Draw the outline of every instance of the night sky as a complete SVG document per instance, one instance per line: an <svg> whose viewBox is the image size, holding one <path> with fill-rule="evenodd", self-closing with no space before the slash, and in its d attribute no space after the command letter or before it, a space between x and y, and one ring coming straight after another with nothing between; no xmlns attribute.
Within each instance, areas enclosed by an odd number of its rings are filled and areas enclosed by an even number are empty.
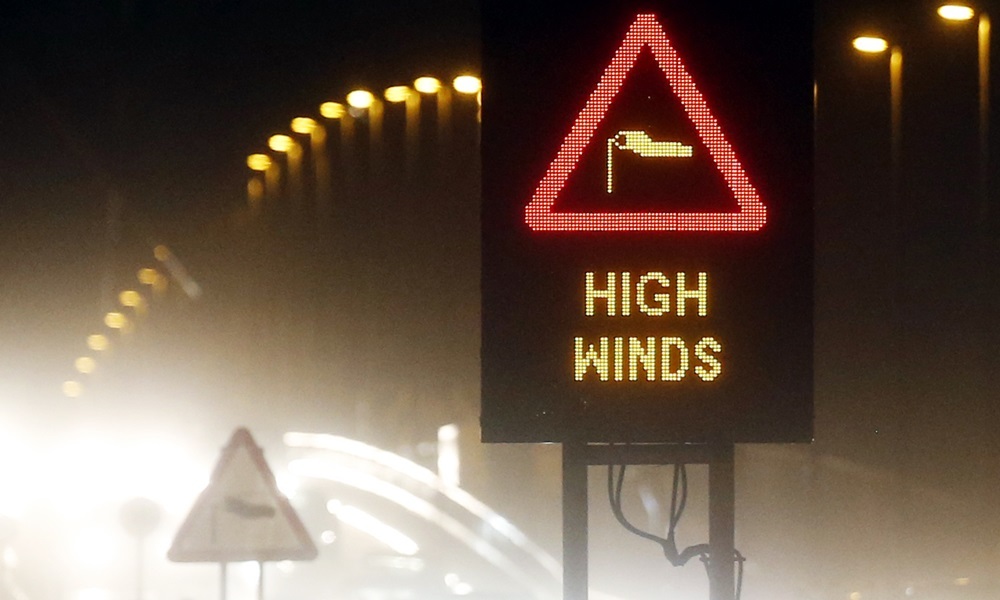
<svg viewBox="0 0 1000 600"><path fill-rule="evenodd" d="M0 404L5 430L20 428L54 440L81 423L114 422L137 429L157 423L188 433L194 445L214 450L236 425L256 426L273 443L285 428L334 431L398 449L433 439L434 428L452 418L474 426L478 415L478 167L473 128L457 128L447 160L435 158L409 190L367 162L335 213L338 225L276 220L257 231L245 208L246 154L266 150L267 135L287 130L289 120L362 85L377 91L426 73L445 78L480 69L478 7L472 2L136 2L24 2L0 9ZM946 582L969 576L979 586L961 598L997 597L1000 553L1000 415L995 341L1000 334L1000 134L999 94L993 93L989 211L984 220L977 208L976 56L974 26L945 27L927 2L817 2L814 75L816 79L815 443L808 445L743 446L738 450L738 530L760 559L756 577L775 586L771 594L749 585L746 598L847 598L855 583L870 590L894 590L908 581ZM111 366L96 396L70 402L58 392L84 342L139 266L152 266L154 245L167 243L206 293L192 301L173 288ZM891 201L888 60L856 54L849 40L864 30L882 30L904 51L902 167L899 210ZM542 472L534 450L488 447L472 450L488 467L478 481L514 517L534 514L500 481L528 462ZM551 500L558 471L542 473L536 501ZM474 123L474 103L455 103L455 117ZM558 504L543 509L558 519ZM992 87L996 91L996 38Z"/></svg>

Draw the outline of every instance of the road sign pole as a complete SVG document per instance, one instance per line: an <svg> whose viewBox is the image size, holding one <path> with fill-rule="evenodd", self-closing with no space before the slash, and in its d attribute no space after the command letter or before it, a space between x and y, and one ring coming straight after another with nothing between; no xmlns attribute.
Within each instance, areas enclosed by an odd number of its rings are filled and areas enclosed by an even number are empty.
<svg viewBox="0 0 1000 600"><path fill-rule="evenodd" d="M563 540L563 600L588 600L588 513L587 462L585 458L586 442L565 441L562 445Z"/></svg>
<svg viewBox="0 0 1000 600"><path fill-rule="evenodd" d="M708 567L709 577L710 600L734 600L735 587L734 568L735 493L734 470L734 443L713 443L710 451L711 459L709 465L709 534L710 559Z"/></svg>
<svg viewBox="0 0 1000 600"><path fill-rule="evenodd" d="M220 600L227 600L227 562L220 562Z"/></svg>

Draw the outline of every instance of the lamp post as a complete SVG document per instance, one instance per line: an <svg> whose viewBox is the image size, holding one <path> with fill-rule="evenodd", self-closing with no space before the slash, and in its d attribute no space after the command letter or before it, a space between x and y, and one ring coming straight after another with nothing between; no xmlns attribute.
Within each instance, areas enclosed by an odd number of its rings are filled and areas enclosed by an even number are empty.
<svg viewBox="0 0 1000 600"><path fill-rule="evenodd" d="M297 117L291 120L290 128L294 133L309 136L310 150L315 187L314 191L315 197L315 207L319 213L323 213L330 191L330 175L329 164L326 154L326 143L327 133L325 127L312 118L306 117Z"/></svg>
<svg viewBox="0 0 1000 600"><path fill-rule="evenodd" d="M480 78L473 75L466 74L456 77L453 81L453 89L460 94L475 97L477 104L477 122L481 122L482 96L482 82Z"/></svg>
<svg viewBox="0 0 1000 600"><path fill-rule="evenodd" d="M356 89L347 94L346 99L348 105L356 111L367 111L368 115L369 129L369 150L373 157L378 153L381 136L382 118L383 106L381 101L375 97L373 93L364 89Z"/></svg>
<svg viewBox="0 0 1000 600"><path fill-rule="evenodd" d="M451 96L450 89L442 85L441 81L434 77L430 76L421 76L414 80L413 88L421 94L430 95L434 95L436 99L437 115L437 124L439 141L445 141L450 128Z"/></svg>
<svg viewBox="0 0 1000 600"><path fill-rule="evenodd" d="M252 215L256 215L259 213L263 200L264 195L267 191L265 182L261 180L261 176L255 175L249 178L247 185L247 190L248 204ZM252 154L247 157L246 163L249 169L255 173L263 174L263 177L266 181L268 170L272 167L272 162L269 156L265 154Z"/></svg>
<svg viewBox="0 0 1000 600"><path fill-rule="evenodd" d="M278 134L271 136L268 140L268 146L272 151L283 154L287 157L288 177L288 195L292 199L293 209L298 210L301 199L301 160L302 150L298 143L288 135Z"/></svg>
<svg viewBox="0 0 1000 600"><path fill-rule="evenodd" d="M405 111L404 129L405 133L405 154L406 172L412 172L413 162L417 151L418 129L420 110L420 95L408 86L398 85L387 88L383 94L386 101L393 104L404 103Z"/></svg>
<svg viewBox="0 0 1000 600"><path fill-rule="evenodd" d="M896 45L891 46L884 38L872 36L860 36L853 40L853 47L860 52L868 54L880 54L888 50L890 54L889 64L890 68L890 96L891 108L890 121L891 199L893 207L894 219L893 227L898 236L900 205L900 184L901 142L902 80L903 56L901 48Z"/></svg>
<svg viewBox="0 0 1000 600"><path fill-rule="evenodd" d="M978 41L978 82L979 152L979 217L981 226L985 227L989 216L989 89L991 23L986 11L979 11L977 33ZM949 22L962 22L971 21L977 14L972 7L962 4L946 4L940 6L937 11L939 16Z"/></svg>

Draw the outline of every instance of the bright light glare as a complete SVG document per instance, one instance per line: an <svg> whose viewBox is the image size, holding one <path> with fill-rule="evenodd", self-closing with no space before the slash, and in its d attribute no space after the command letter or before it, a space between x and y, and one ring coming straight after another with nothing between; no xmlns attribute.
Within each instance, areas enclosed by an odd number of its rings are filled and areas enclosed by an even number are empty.
<svg viewBox="0 0 1000 600"><path fill-rule="evenodd" d="M560 579L561 567L558 561L537 545L512 524L462 488L448 485L430 470L398 455L355 440L327 434L314 434L298 432L288 432L282 437L287 446L323 449L382 466L430 487L470 513L492 526L499 534L527 553L555 580ZM289 463L289 470L301 476L333 480L378 495L435 524L491 563L509 573L521 571L492 546L479 543L480 537L427 501L372 475L314 459L298 459Z"/></svg>
<svg viewBox="0 0 1000 600"><path fill-rule="evenodd" d="M350 92L346 97L347 104L352 107L358 109L366 109L372 106L374 102L374 96L369 90L359 89Z"/></svg>
<svg viewBox="0 0 1000 600"><path fill-rule="evenodd" d="M456 91L463 94L477 94L481 89L481 80L477 77L470 75L462 75L454 79L453 86Z"/></svg>
<svg viewBox="0 0 1000 600"><path fill-rule="evenodd" d="M418 92L426 94L433 94L438 92L441 88L441 82L436 78L428 76L418 77L414 82L414 87Z"/></svg>
<svg viewBox="0 0 1000 600"><path fill-rule="evenodd" d="M265 171L271 166L271 158L265 154L258 153L249 155L246 162L247 166L252 170L257 171Z"/></svg>
<svg viewBox="0 0 1000 600"><path fill-rule="evenodd" d="M328 119L338 119L343 117L346 112L345 108L342 104L335 102L324 102L319 108L321 116Z"/></svg>
<svg viewBox="0 0 1000 600"><path fill-rule="evenodd" d="M413 556L419 551L419 547L413 539L363 510L356 507L337 503L329 506L330 512L336 516L339 520L369 535L397 552L406 556Z"/></svg>
<svg viewBox="0 0 1000 600"><path fill-rule="evenodd" d="M72 596L72 600L110 600L112 596L111 592L108 590L100 588L87 588L77 592Z"/></svg>
<svg viewBox="0 0 1000 600"><path fill-rule="evenodd" d="M290 127L293 132L306 135L311 134L318 126L314 119L307 117L296 117L291 122Z"/></svg>
<svg viewBox="0 0 1000 600"><path fill-rule="evenodd" d="M966 21L972 19L975 13L971 7L963 5L953 4L949 4L940 6L937 11L938 15L947 20L958 21Z"/></svg>
<svg viewBox="0 0 1000 600"><path fill-rule="evenodd" d="M272 151L285 153L292 149L295 144L293 140L289 136L282 134L277 134L271 136L268 140L268 146Z"/></svg>
<svg viewBox="0 0 1000 600"><path fill-rule="evenodd" d="M115 563L116 546L115 539L108 530L91 527L83 530L78 535L74 544L74 557L78 564L89 569L108 567Z"/></svg>
<svg viewBox="0 0 1000 600"><path fill-rule="evenodd" d="M411 91L409 87L405 86L393 86L386 89L384 93L384 97L388 102L395 103L405 102L410 95Z"/></svg>
<svg viewBox="0 0 1000 600"><path fill-rule="evenodd" d="M107 337L101 334L92 334L87 337L87 345L91 350L98 351L105 351L109 346L109 341Z"/></svg>
<svg viewBox="0 0 1000 600"><path fill-rule="evenodd" d="M461 580L457 574L453 573L447 573L444 579L446 585L454 595L464 596L470 594L473 590L472 586L468 583Z"/></svg>
<svg viewBox="0 0 1000 600"><path fill-rule="evenodd" d="M854 39L852 43L854 48L859 51L867 53L878 53L883 52L888 48L888 44L886 40L878 37L865 36L861 36Z"/></svg>

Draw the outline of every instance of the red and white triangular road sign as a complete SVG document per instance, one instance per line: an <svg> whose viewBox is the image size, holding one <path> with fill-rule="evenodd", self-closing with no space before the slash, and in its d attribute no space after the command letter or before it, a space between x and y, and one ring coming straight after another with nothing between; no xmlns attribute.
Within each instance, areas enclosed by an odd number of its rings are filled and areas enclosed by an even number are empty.
<svg viewBox="0 0 1000 600"><path fill-rule="evenodd" d="M761 229L767 220L767 211L715 118L655 16L651 14L639 14L630 27L624 39L565 139L525 209L525 222L534 231L622 232L627 231L754 231ZM557 202L566 184L628 74L633 69L643 47L648 47L736 201L738 209L734 212L557 212Z"/></svg>
<svg viewBox="0 0 1000 600"><path fill-rule="evenodd" d="M248 430L241 428L235 431L217 463L208 486L200 495L176 535L168 554L169 559L176 562L215 562L308 560L317 557L317 549L288 500L277 488L274 476L264 459L262 450L256 444Z"/></svg>

